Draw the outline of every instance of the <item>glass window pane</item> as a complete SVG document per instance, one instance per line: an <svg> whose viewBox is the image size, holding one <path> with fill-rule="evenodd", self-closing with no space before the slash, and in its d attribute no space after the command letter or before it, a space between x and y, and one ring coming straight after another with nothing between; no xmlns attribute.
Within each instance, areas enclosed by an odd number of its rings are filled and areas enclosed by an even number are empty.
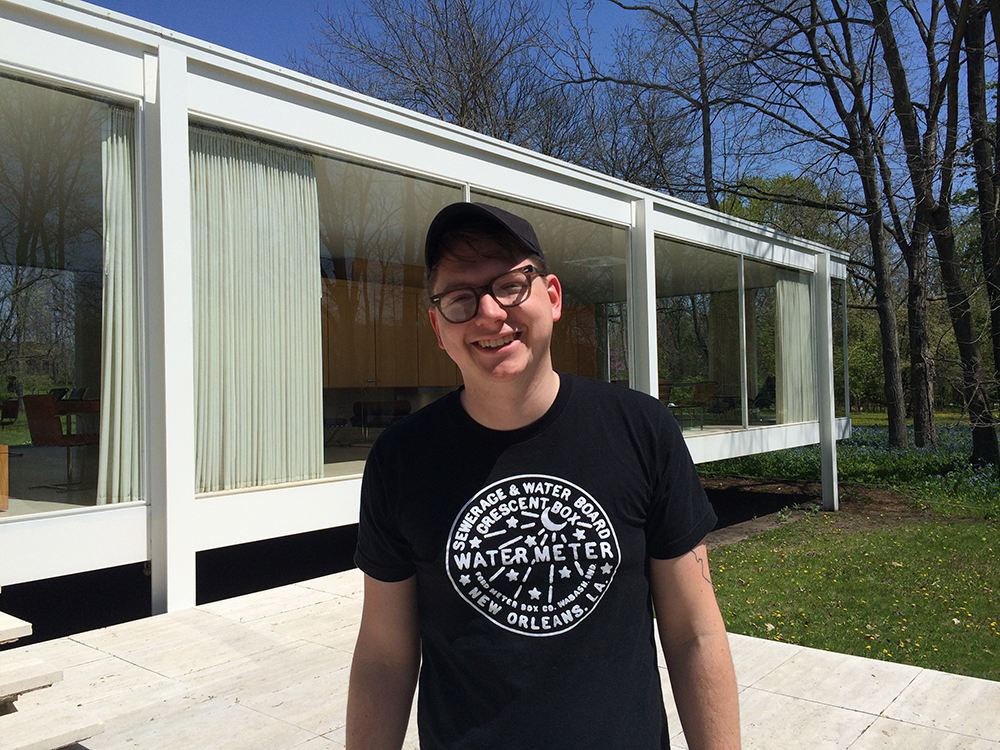
<svg viewBox="0 0 1000 750"><path fill-rule="evenodd" d="M628 236L625 228L590 220L492 196L474 192L471 200L498 206L528 220L533 226L551 272L557 276L563 289L563 315L554 328L552 347L553 364L556 370L628 386L629 376L626 302L626 259Z"/></svg>
<svg viewBox="0 0 1000 750"><path fill-rule="evenodd" d="M9 498L0 500L0 517L97 504L102 357L103 231L102 176L102 146L111 107L105 103L0 76L0 389L3 400L0 442L10 447L9 460Z"/></svg>
<svg viewBox="0 0 1000 750"><path fill-rule="evenodd" d="M684 430L731 429L742 427L742 381L740 369L739 312L739 260L737 256L698 248L662 238L655 238L656 266L657 330L660 399L671 408Z"/></svg>
<svg viewBox="0 0 1000 750"><path fill-rule="evenodd" d="M428 319L424 289L423 243L429 223L440 209L463 198L460 188L331 158L317 157L316 170L320 217L320 267L323 280L322 316L324 449L327 476L358 471L376 435L387 425L433 401L461 384L459 370L438 346Z"/></svg>
<svg viewBox="0 0 1000 750"><path fill-rule="evenodd" d="M753 425L784 424L818 419L815 325L811 295L811 275L797 270L783 268L747 259L744 266L746 297L748 302L746 322L748 396L750 404L749 423Z"/></svg>

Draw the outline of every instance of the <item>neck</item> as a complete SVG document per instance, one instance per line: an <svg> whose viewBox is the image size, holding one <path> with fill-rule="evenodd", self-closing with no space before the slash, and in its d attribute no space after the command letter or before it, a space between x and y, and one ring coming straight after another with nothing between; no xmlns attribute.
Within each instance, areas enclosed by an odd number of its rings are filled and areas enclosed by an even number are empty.
<svg viewBox="0 0 1000 750"><path fill-rule="evenodd" d="M525 389L521 383L513 382L507 383L467 384L461 395L461 403L467 414L477 423L494 430L508 431L524 427L540 419L554 403L560 388L559 374L550 369L544 375L537 378Z"/></svg>

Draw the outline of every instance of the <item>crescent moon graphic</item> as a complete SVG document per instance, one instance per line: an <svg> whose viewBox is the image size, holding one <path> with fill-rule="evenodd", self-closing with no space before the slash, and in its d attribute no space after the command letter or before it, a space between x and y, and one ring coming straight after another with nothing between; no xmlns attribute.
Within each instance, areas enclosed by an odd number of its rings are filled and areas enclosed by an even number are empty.
<svg viewBox="0 0 1000 750"><path fill-rule="evenodd" d="M554 532L561 530L567 525L567 521L558 525L552 522L549 516L549 508L546 508L542 513L540 519L543 526L549 531Z"/></svg>

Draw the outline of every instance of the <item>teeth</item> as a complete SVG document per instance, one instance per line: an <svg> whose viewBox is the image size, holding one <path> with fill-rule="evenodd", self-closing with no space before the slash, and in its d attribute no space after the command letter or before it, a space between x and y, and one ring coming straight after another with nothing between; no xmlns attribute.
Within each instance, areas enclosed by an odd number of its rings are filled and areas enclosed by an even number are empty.
<svg viewBox="0 0 1000 750"><path fill-rule="evenodd" d="M498 339L478 341L478 345L485 348L495 348L503 346L513 341L514 339L513 333L506 336Z"/></svg>

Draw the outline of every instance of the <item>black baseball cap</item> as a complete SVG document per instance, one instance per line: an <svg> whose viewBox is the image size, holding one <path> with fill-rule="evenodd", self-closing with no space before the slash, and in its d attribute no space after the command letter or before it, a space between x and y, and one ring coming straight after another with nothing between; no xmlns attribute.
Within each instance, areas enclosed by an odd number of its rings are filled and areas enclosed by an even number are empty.
<svg viewBox="0 0 1000 750"><path fill-rule="evenodd" d="M530 253L536 255L540 258L544 257L532 225L525 219L498 207L483 203L459 202L447 206L438 213L430 224L425 243L425 265L428 276L440 259L441 251L440 242L442 235L465 224L484 222L492 223L510 234Z"/></svg>

